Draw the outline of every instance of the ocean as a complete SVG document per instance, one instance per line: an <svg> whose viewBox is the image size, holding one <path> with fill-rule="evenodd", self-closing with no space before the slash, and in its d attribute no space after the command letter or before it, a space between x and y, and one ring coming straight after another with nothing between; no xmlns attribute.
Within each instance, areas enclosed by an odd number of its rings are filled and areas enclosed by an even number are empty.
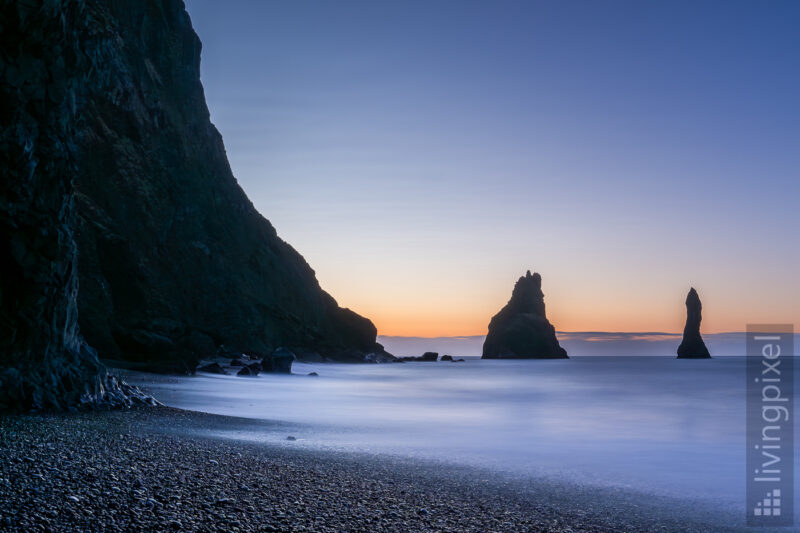
<svg viewBox="0 0 800 533"><path fill-rule="evenodd" d="M595 356L556 360L481 360L473 357L462 363L443 362L364 365L294 363L292 375L263 374L255 378L201 374L188 378L144 379L140 382L167 406L275 422L249 430L236 429L220 436L251 441L284 442L291 446L385 454L476 466L516 476L536 476L593 485L601 489L620 488L702 501L723 507L744 508L745 381L743 357L721 357L708 360L680 360L670 357L613 357Z"/></svg>

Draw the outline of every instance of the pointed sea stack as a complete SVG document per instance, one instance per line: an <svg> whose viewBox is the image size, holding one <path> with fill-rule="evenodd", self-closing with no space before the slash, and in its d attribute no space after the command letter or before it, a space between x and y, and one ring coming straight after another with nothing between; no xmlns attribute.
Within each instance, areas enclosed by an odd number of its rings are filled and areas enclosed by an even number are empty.
<svg viewBox="0 0 800 533"><path fill-rule="evenodd" d="M686 298L687 316L686 324L684 330L683 340L677 350L678 358L687 358L691 359L702 358L711 358L710 354L700 334L700 329L702 304L695 289L691 288Z"/></svg>
<svg viewBox="0 0 800 533"><path fill-rule="evenodd" d="M514 288L510 301L491 319L487 336L483 346L483 359L524 358L537 358L546 359L567 358L567 352L560 346L556 337L554 327L550 324L545 315L544 295L541 289L541 276L537 273L532 274L529 270L525 276L519 278Z"/></svg>

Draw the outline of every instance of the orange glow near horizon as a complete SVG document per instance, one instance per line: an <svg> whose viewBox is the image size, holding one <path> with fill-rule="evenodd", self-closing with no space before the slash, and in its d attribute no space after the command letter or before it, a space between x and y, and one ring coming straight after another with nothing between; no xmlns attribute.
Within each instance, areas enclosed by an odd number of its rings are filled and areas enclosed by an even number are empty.
<svg viewBox="0 0 800 533"><path fill-rule="evenodd" d="M438 286L425 291L397 290L382 297L374 293L355 292L359 301L340 300L341 304L372 320L381 336L449 337L486 335L490 318L505 305L513 286L513 280L504 287L492 287L493 296L480 290L471 294L464 290ZM606 332L650 332L681 333L686 319L684 301L688 286L645 291L632 290L626 293L613 288L601 288L593 292L588 287L578 290L558 286L550 277L543 280L548 319L558 331L571 332L601 331ZM752 295L725 292L698 286L703 304L703 321L701 329L703 333L719 333L745 330L748 323L800 322L797 310L789 304L756 307ZM615 306L610 304L616 296ZM751 311L744 314L741 309Z"/></svg>
<svg viewBox="0 0 800 533"><path fill-rule="evenodd" d="M394 316L386 314L364 312L363 314L372 320L381 336L417 337L423 338L480 336L487 334L490 317L469 317L461 321L440 316ZM606 321L586 322L559 321L555 316L547 316L558 332L589 332L593 331L627 333L681 333L683 329L683 321L671 320L668 326L662 327L652 321L632 319L626 322L610 322ZM707 334L745 331L746 322L722 324L707 328L705 318L700 331ZM775 322L770 320L753 320L748 323L764 323Z"/></svg>

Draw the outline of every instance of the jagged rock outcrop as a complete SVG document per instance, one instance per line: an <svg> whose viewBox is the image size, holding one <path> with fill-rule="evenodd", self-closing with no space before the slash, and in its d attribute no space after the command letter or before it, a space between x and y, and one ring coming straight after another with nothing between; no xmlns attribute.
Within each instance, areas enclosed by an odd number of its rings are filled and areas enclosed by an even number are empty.
<svg viewBox="0 0 800 533"><path fill-rule="evenodd" d="M384 347L380 343L376 343L376 350L372 352L367 354L364 358L364 362L369 363L377 364L390 363L394 363L401 362L400 359L385 351Z"/></svg>
<svg viewBox="0 0 800 533"><path fill-rule="evenodd" d="M85 54L91 35L92 21L80 2L19 2L2 0L0 4L0 232L0 412L91 407L116 407L155 402L149 397L108 375L95 353L79 335L76 298L78 290L73 201L77 162L75 140L82 105L88 96L85 86L92 70L101 67L94 57Z"/></svg>
<svg viewBox="0 0 800 533"><path fill-rule="evenodd" d="M437 352L426 352L420 356L413 356L399 357L400 361L405 362L437 362L439 355Z"/></svg>
<svg viewBox="0 0 800 533"><path fill-rule="evenodd" d="M678 358L711 358L710 354L701 336L700 331L702 305L698 295L694 288L691 287L686 299L687 317L682 341L677 350Z"/></svg>
<svg viewBox="0 0 800 533"><path fill-rule="evenodd" d="M293 362L296 360L295 354L282 346L274 351L271 355L263 358L262 363L266 372L281 373L290 374Z"/></svg>
<svg viewBox="0 0 800 533"><path fill-rule="evenodd" d="M526 274L517 281L510 300L490 321L488 333L483 346L483 359L514 358L567 358L567 352L559 345L554 328L547 319L545 313L544 295L541 289L541 276L537 273L532 274L528 270Z"/></svg>

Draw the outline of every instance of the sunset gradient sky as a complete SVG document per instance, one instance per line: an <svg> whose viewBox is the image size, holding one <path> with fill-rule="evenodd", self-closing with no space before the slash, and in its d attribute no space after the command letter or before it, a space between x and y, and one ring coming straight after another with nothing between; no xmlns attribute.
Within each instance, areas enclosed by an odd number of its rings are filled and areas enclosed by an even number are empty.
<svg viewBox="0 0 800 533"><path fill-rule="evenodd" d="M372 319L382 335L448 336L484 334L490 317L508 300L514 281L528 269L542 273L549 319L562 331L681 331L685 296L691 284L704 300L704 332L741 331L747 322L800 322L800 285L798 281L800 208L800 3L775 1L547 2L226 2L224 11L214 0L187 0L187 7L203 44L202 79L214 123L222 133L234 173L256 206L312 265L322 286L342 304Z"/></svg>

